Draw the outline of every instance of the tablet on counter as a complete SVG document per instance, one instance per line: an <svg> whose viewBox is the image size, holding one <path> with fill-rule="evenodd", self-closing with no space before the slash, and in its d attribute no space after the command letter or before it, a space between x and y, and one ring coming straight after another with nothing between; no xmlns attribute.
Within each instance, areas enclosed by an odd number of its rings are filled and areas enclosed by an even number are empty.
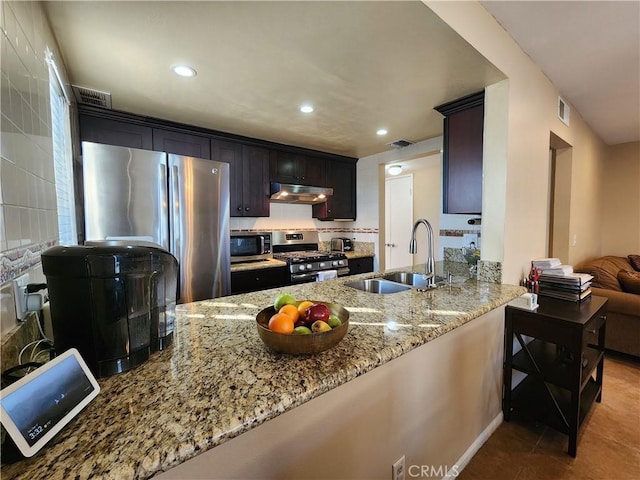
<svg viewBox="0 0 640 480"><path fill-rule="evenodd" d="M25 376L0 392L0 421L24 457L32 457L89 403L98 395L100 388L95 378L76 349L71 349Z"/></svg>

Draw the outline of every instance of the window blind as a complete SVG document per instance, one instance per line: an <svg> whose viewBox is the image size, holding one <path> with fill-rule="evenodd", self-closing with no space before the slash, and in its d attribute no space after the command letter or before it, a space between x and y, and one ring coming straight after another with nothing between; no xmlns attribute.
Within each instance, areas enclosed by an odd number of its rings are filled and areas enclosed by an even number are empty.
<svg viewBox="0 0 640 480"><path fill-rule="evenodd" d="M51 110L55 184L59 233L59 242L63 245L70 245L77 244L77 233L76 228L72 155L69 104L65 96L52 60L49 60L49 78Z"/></svg>

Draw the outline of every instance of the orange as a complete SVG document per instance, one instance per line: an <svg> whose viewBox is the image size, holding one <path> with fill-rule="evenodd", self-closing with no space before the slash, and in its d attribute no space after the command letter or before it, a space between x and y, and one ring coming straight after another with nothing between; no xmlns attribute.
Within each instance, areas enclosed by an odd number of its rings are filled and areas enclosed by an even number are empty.
<svg viewBox="0 0 640 480"><path fill-rule="evenodd" d="M288 315L283 313L276 313L271 317L269 321L268 326L270 330L278 333L289 334L293 333L294 327L294 322L292 318Z"/></svg>
<svg viewBox="0 0 640 480"><path fill-rule="evenodd" d="M299 313L298 310L296 306L291 304L287 304L287 305L282 306L279 311L279 313L282 313L287 315L291 317L295 324L299 317Z"/></svg>
<svg viewBox="0 0 640 480"><path fill-rule="evenodd" d="M304 313L308 307L312 306L314 303L308 300L306 300L299 303L297 309L299 313L300 316L304 316Z"/></svg>

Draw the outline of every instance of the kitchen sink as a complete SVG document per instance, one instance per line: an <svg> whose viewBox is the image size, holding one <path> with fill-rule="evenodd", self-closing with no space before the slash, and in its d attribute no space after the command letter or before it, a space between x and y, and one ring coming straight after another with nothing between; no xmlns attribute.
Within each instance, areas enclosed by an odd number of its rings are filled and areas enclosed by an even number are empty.
<svg viewBox="0 0 640 480"><path fill-rule="evenodd" d="M370 293L387 294L395 293L408 290L412 287L381 279L369 279L367 280L363 280L344 283L344 285Z"/></svg>
<svg viewBox="0 0 640 480"><path fill-rule="evenodd" d="M390 281L399 283L413 287L420 288L426 287L427 283L427 279L424 274L408 272L395 272L383 276L384 279ZM436 275L435 280L436 285L444 283L446 279Z"/></svg>

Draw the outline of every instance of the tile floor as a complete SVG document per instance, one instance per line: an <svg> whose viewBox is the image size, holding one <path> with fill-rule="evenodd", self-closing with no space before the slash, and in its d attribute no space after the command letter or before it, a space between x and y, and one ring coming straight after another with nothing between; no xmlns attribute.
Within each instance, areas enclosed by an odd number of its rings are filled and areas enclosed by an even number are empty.
<svg viewBox="0 0 640 480"><path fill-rule="evenodd" d="M576 459L567 455L568 437L534 421L516 420L502 423L457 478L461 480L623 480L640 479L640 363L607 355L605 359L602 403L595 403L578 438L578 450Z"/></svg>

